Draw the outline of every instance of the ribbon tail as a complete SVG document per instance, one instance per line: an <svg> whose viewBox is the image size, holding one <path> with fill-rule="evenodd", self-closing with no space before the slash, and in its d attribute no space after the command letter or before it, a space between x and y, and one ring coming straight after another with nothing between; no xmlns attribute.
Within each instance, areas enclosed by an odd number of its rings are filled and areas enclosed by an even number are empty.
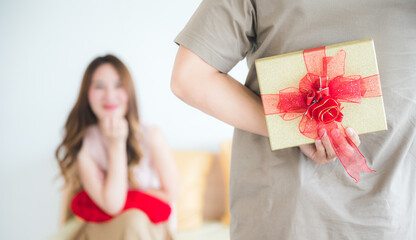
<svg viewBox="0 0 416 240"><path fill-rule="evenodd" d="M347 135L345 132L345 130L340 123L333 122L325 125L331 144L337 156L344 167L349 176L351 177L358 183L360 179L360 170L366 172L376 172L367 166L366 160L358 148Z"/></svg>

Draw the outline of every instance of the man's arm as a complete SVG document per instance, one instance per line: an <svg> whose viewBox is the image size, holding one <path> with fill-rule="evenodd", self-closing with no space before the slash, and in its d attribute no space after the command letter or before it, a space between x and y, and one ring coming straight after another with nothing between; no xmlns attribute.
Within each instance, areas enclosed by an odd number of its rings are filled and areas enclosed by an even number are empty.
<svg viewBox="0 0 416 240"><path fill-rule="evenodd" d="M174 94L188 104L212 116L237 128L260 135L268 136L267 128L260 98L249 89L237 81L227 74L218 71L184 46L180 46L176 58L173 71L171 83L171 88ZM300 150L308 157L317 163L322 164L335 161L336 157L335 153L329 139L328 134L332 134L334 139L341 139L335 136L335 132L327 133L321 130L319 133L321 139L315 141L315 144L309 144L300 146ZM359 137L350 127L351 131L347 131L348 135L355 145L359 146L360 142ZM352 148L345 140L343 146L346 148Z"/></svg>
<svg viewBox="0 0 416 240"><path fill-rule="evenodd" d="M180 46L176 58L173 71L171 83L171 89L175 95L188 104L210 115L235 127L246 131L265 136L268 136L264 114L260 98L249 89L234 79L226 73L222 73L208 64L198 56L184 46Z"/></svg>

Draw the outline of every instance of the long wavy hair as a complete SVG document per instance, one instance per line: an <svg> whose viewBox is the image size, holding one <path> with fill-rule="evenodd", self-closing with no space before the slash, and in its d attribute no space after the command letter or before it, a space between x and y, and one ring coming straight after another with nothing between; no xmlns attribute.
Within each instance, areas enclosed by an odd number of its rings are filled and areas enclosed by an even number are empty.
<svg viewBox="0 0 416 240"><path fill-rule="evenodd" d="M138 164L142 156L141 150L139 146L137 137L141 136L138 110L134 86L132 78L126 66L116 57L112 55L108 55L95 58L88 66L84 74L77 100L68 117L65 126L65 131L63 140L56 150L55 155L60 167L61 173L65 181L65 185L69 184L73 190L82 188L76 168L76 164L77 156L81 148L84 135L87 129L90 125L97 124L98 120L92 110L88 100L88 91L91 86L93 74L98 67L104 64L108 63L115 67L118 73L123 86L126 90L128 94L128 107L126 115L129 131L127 141L128 183L134 187L138 185L133 176L132 167Z"/></svg>

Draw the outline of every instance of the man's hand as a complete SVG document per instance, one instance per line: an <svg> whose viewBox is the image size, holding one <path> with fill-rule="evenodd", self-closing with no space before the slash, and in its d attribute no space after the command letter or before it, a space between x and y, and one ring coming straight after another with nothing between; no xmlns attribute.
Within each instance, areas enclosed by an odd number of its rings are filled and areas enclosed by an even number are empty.
<svg viewBox="0 0 416 240"><path fill-rule="evenodd" d="M314 144L308 144L300 146L301 151L308 157L314 161L319 164L323 164L335 161L336 157L337 157L329 139L328 134L330 134L335 141L342 142L344 146L345 150L351 149L352 147L344 137L338 130L334 129L331 133L327 133L325 129L320 129L318 133L321 138L320 140L316 140ZM347 128L346 132L348 136L357 147L360 145L360 141L359 137L356 133L352 128Z"/></svg>

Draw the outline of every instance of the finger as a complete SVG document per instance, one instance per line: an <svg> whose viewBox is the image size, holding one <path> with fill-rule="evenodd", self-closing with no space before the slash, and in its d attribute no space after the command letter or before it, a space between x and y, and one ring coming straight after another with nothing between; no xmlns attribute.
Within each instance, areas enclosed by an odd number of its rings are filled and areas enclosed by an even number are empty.
<svg viewBox="0 0 416 240"><path fill-rule="evenodd" d="M114 131L116 128L117 121L115 117L112 117L110 121L110 126L112 131Z"/></svg>
<svg viewBox="0 0 416 240"><path fill-rule="evenodd" d="M334 144L338 149L342 155L347 156L352 156L354 153L354 149L347 140L345 136L342 134L340 134L339 130L335 129L334 128L331 132L331 134L333 138Z"/></svg>
<svg viewBox="0 0 416 240"><path fill-rule="evenodd" d="M348 136L351 140L357 147L359 146L361 142L357 133L350 127L349 126L346 130L346 132Z"/></svg>
<svg viewBox="0 0 416 240"><path fill-rule="evenodd" d="M315 143L315 145L317 152L320 152L326 155L324 146L323 145L321 140L316 140Z"/></svg>
<svg viewBox="0 0 416 240"><path fill-rule="evenodd" d="M314 144L307 144L299 146L301 151L307 156L307 157L312 158L314 151L315 153L315 149L313 145Z"/></svg>
<svg viewBox="0 0 416 240"><path fill-rule="evenodd" d="M336 157L336 155L329 138L325 129L322 129L318 132L320 132L321 138L322 143L325 149L327 159L329 160L327 161L334 161Z"/></svg>
<svg viewBox="0 0 416 240"><path fill-rule="evenodd" d="M321 160L323 159L326 159L326 154L324 149L319 152L317 150L316 145L313 144L307 144L299 146L301 151L310 159L319 164L323 164L325 162ZM316 144L316 142L314 143ZM323 146L322 147L323 149Z"/></svg>
<svg viewBox="0 0 416 240"><path fill-rule="evenodd" d="M110 118L108 117L104 117L103 121L102 121L104 129L107 130L109 129L110 123Z"/></svg>
<svg viewBox="0 0 416 240"><path fill-rule="evenodd" d="M318 163L321 164L325 163L327 159L325 148L321 140L316 140L315 143L316 150L315 157L313 160Z"/></svg>

